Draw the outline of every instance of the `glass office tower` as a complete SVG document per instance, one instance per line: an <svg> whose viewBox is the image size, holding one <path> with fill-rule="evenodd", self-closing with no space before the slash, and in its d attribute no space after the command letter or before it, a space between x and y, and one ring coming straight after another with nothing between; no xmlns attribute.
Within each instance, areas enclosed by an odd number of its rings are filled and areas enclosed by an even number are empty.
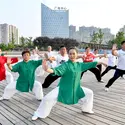
<svg viewBox="0 0 125 125"><path fill-rule="evenodd" d="M69 38L69 10L65 9L67 8L61 7L55 7L55 9L53 10L42 3L41 4L41 36L52 38L57 37L65 38Z"/></svg>

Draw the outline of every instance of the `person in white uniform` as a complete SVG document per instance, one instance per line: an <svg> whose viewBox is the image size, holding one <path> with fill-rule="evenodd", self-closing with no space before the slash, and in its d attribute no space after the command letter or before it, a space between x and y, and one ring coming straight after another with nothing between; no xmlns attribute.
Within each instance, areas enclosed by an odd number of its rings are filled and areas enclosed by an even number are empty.
<svg viewBox="0 0 125 125"><path fill-rule="evenodd" d="M46 59L48 59L47 63L50 68L54 68L56 65L55 56L52 50L52 47L50 46L48 46L47 50L49 51L44 54L44 55Z"/></svg>
<svg viewBox="0 0 125 125"><path fill-rule="evenodd" d="M121 76L125 74L125 41L122 41L121 44L121 49L119 50L117 50L117 46L115 43L112 48L112 53L113 55L118 57L118 62L116 70L113 77L110 79L105 87L105 91L108 91L110 86Z"/></svg>
<svg viewBox="0 0 125 125"><path fill-rule="evenodd" d="M57 65L55 66L58 66L63 63L67 61L68 61L69 57L68 56L67 51L65 46L61 46L60 49L60 53L54 60L56 61ZM43 88L47 88L56 80L61 76L49 74L45 79L42 85ZM53 66L52 68L54 68Z"/></svg>
<svg viewBox="0 0 125 125"><path fill-rule="evenodd" d="M38 50L34 49L33 48L32 53L30 59L33 60L37 60L35 61L40 60L38 59L42 56L39 56L39 54ZM38 67L37 68L35 72L35 75L38 76L43 76L45 72L44 71L42 68L42 65L41 65Z"/></svg>
<svg viewBox="0 0 125 125"><path fill-rule="evenodd" d="M117 59L115 58L117 57L111 54L107 54L108 61L108 65L106 69L102 72L101 77L103 77L106 73L112 69L116 69L116 61Z"/></svg>

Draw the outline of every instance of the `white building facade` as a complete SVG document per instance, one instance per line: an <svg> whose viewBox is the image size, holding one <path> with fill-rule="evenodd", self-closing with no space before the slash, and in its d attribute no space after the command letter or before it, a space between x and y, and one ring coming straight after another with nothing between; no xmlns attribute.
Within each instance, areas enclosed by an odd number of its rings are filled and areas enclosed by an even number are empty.
<svg viewBox="0 0 125 125"><path fill-rule="evenodd" d="M8 44L8 43L13 41L13 39L15 43L18 44L18 40L19 42L18 37L18 30L15 26L11 25L4 23L6 24L0 24L0 43Z"/></svg>

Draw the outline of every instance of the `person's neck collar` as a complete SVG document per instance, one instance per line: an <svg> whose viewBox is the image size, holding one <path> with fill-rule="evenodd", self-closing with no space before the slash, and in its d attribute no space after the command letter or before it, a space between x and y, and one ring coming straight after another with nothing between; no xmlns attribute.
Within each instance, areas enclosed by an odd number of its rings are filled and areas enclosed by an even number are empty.
<svg viewBox="0 0 125 125"><path fill-rule="evenodd" d="M64 57L66 55L67 54L62 54L60 55Z"/></svg>
<svg viewBox="0 0 125 125"><path fill-rule="evenodd" d="M23 62L27 63L29 60L25 61L27 60L23 60Z"/></svg>

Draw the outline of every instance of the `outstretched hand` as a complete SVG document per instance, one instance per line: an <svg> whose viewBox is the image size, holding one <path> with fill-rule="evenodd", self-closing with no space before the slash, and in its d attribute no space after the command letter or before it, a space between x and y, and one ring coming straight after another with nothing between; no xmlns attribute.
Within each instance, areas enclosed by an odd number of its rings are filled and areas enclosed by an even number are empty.
<svg viewBox="0 0 125 125"><path fill-rule="evenodd" d="M10 65L12 62L11 58L8 57L7 60L7 65Z"/></svg>
<svg viewBox="0 0 125 125"><path fill-rule="evenodd" d="M53 69L48 68L48 66L46 62L46 58L44 61L43 59L42 65L43 69L47 72L49 73L53 73L54 72Z"/></svg>
<svg viewBox="0 0 125 125"><path fill-rule="evenodd" d="M117 48L117 44L113 44L112 49L112 50L116 50Z"/></svg>
<svg viewBox="0 0 125 125"><path fill-rule="evenodd" d="M48 68L47 62L46 64L46 60L43 60L42 65L43 68L46 72Z"/></svg>

